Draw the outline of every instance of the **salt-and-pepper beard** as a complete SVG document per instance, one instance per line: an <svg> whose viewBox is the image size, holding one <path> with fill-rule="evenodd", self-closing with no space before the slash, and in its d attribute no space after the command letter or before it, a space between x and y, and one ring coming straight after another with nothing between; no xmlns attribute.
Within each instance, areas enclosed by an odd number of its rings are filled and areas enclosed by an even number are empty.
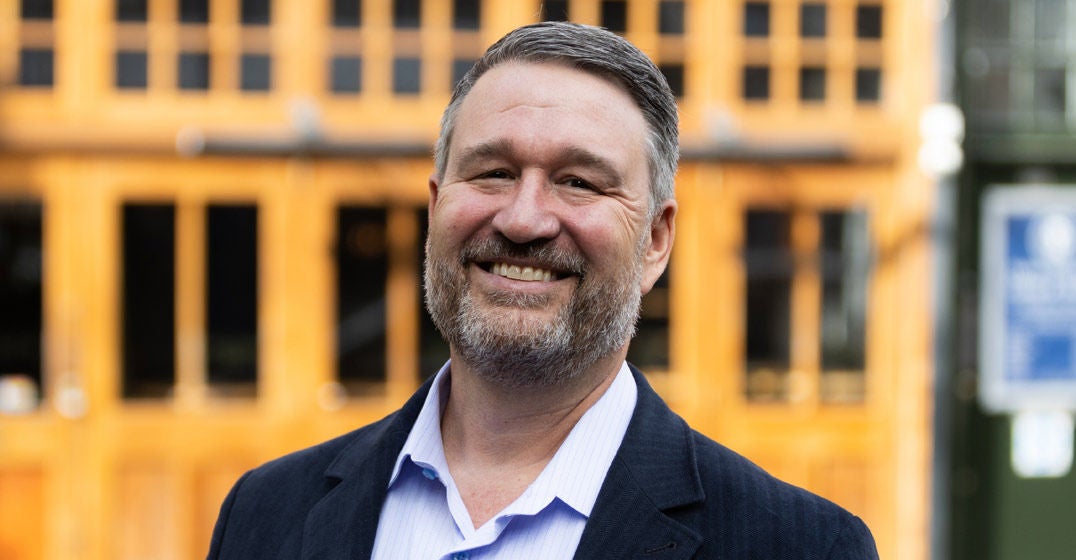
<svg viewBox="0 0 1076 560"><path fill-rule="evenodd" d="M573 379L599 360L617 350L634 335L641 300L642 238L636 250L610 279L589 276L582 257L553 247L551 243L517 245L498 235L490 238L468 242L458 256L432 254L432 243L427 239L425 279L426 305L437 328L454 349L458 358L487 380L507 387L550 386ZM506 257L524 258L542 268L574 272L578 283L570 300L551 321L510 312L546 305L547 295L505 293L489 295L474 295L470 289L466 266L474 262L500 262ZM478 296L486 300L481 307L475 300Z"/></svg>

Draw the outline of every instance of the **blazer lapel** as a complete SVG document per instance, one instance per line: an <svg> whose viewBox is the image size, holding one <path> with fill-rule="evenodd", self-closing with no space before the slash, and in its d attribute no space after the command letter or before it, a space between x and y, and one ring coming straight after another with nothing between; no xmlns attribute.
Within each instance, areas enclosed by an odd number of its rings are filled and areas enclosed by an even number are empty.
<svg viewBox="0 0 1076 560"><path fill-rule="evenodd" d="M642 558L658 560L686 559L692 557L701 544L702 538L697 532L667 514L668 510L701 503L704 496L695 458L692 432L685 422L673 413L650 387L640 372L632 367L638 389L638 402L623 442L609 470L575 555L579 559L611 559Z"/></svg>
<svg viewBox="0 0 1076 560"><path fill-rule="evenodd" d="M357 560L370 558L372 551L381 509L397 457L424 402L431 384L427 382L400 410L384 420L360 431L355 438L337 457L325 472L326 495L310 510L305 523L301 559L306 560Z"/></svg>

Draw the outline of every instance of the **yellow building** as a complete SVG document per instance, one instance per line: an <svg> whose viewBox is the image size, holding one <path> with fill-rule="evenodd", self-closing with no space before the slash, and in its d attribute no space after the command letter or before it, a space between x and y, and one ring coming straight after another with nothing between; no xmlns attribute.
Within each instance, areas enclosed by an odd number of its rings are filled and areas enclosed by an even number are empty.
<svg viewBox="0 0 1076 560"><path fill-rule="evenodd" d="M931 371L928 231L933 185L916 167L919 113L931 100L934 35L929 2L886 0L518 0L0 0L0 559L202 558L221 498L245 468L358 426L392 411L447 355L422 309L419 284L430 146L453 83L491 42L513 27L542 19L570 19L619 31L657 61L680 97L684 154L678 178L678 238L669 274L647 301L632 358L687 421L782 477L834 499L868 521L885 559L922 559L928 550Z"/></svg>

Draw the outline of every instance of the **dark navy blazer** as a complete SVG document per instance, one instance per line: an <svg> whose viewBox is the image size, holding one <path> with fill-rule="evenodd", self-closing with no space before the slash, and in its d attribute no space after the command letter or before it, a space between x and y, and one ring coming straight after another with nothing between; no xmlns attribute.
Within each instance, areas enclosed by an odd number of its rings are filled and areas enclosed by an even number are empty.
<svg viewBox="0 0 1076 560"><path fill-rule="evenodd" d="M623 442L609 470L574 558L583 560L643 558L657 560L687 559L766 560L859 560L878 559L873 539L863 521L830 502L772 477L746 459L691 429L684 421L667 407L638 370L632 369L638 388L638 402ZM392 468L430 388L428 382L398 411L380 421L323 444L277 459L249 472L236 483L221 508L208 556L209 560L332 559L369 559Z"/></svg>

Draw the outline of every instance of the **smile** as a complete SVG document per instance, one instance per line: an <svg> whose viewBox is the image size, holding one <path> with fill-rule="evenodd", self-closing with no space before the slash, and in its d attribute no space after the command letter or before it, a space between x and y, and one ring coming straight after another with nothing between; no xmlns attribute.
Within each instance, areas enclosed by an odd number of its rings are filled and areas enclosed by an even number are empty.
<svg viewBox="0 0 1076 560"><path fill-rule="evenodd" d="M550 270L528 266L511 265L506 263L493 263L489 269L491 273L514 280L548 282L556 279L557 275Z"/></svg>

